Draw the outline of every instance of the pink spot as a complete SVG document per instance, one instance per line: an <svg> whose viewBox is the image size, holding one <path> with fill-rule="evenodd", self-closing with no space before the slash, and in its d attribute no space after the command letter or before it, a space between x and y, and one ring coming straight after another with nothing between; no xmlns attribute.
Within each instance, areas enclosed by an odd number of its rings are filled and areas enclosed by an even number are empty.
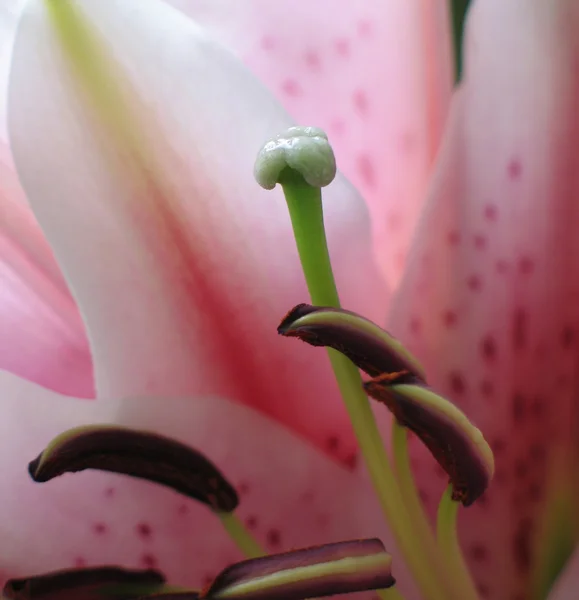
<svg viewBox="0 0 579 600"><path fill-rule="evenodd" d="M358 463L358 456L355 454L351 454L344 458L343 462L346 467L352 470L354 470L356 467Z"/></svg>
<svg viewBox="0 0 579 600"><path fill-rule="evenodd" d="M282 89L285 94L292 97L296 97L302 95L302 89L300 85L296 80L292 79L286 79L282 84Z"/></svg>
<svg viewBox="0 0 579 600"><path fill-rule="evenodd" d="M335 47L338 54L343 58L349 57L350 53L350 44L348 39L344 38L338 38L335 42Z"/></svg>
<svg viewBox="0 0 579 600"><path fill-rule="evenodd" d="M274 37L272 36L266 35L268 36L264 36L261 40L261 45L262 49L268 52L273 50L274 49L276 45L276 41Z"/></svg>
<svg viewBox="0 0 579 600"><path fill-rule="evenodd" d="M94 533L98 535L102 535L106 533L108 528L106 524L102 522L96 522L98 523L94 523L92 528Z"/></svg>
<svg viewBox="0 0 579 600"><path fill-rule="evenodd" d="M492 382L488 380L483 380L480 385L480 390L482 395L488 398L492 396L494 391L494 387Z"/></svg>
<svg viewBox="0 0 579 600"><path fill-rule="evenodd" d="M156 556L150 553L145 553L141 555L141 557L140 561L143 567L148 568L156 568L157 566L157 560Z"/></svg>
<svg viewBox="0 0 579 600"><path fill-rule="evenodd" d="M81 556L77 556L74 560L74 567L77 568L81 568L86 567L87 563L86 559L85 558Z"/></svg>
<svg viewBox="0 0 579 600"><path fill-rule="evenodd" d="M457 230L452 230L447 234L447 238L448 242L451 246L456 246L460 243L461 239L461 237L460 232L456 231Z"/></svg>
<svg viewBox="0 0 579 600"><path fill-rule="evenodd" d="M332 134L337 135L341 135L344 133L345 129L345 123L343 119L337 118L331 121L329 125L329 129Z"/></svg>
<svg viewBox="0 0 579 600"><path fill-rule="evenodd" d="M451 328L455 326L457 322L458 316L456 312L452 310L448 310L443 312L442 318L444 326L447 328Z"/></svg>
<svg viewBox="0 0 579 600"><path fill-rule="evenodd" d="M340 445L340 441L338 437L339 436L331 435L333 436L329 436L326 442L326 446L329 452L334 453L338 451Z"/></svg>
<svg viewBox="0 0 579 600"><path fill-rule="evenodd" d="M482 250L486 248L487 244L487 237L481 234L476 234L474 237L474 245L477 250Z"/></svg>
<svg viewBox="0 0 579 600"><path fill-rule="evenodd" d="M518 266L519 272L524 275L529 275L534 271L535 265L534 260L527 256L524 256L519 259Z"/></svg>
<svg viewBox="0 0 579 600"><path fill-rule="evenodd" d="M305 53L305 60L306 64L310 69L315 70L319 70L321 62L319 54L316 51L310 50Z"/></svg>
<svg viewBox="0 0 579 600"><path fill-rule="evenodd" d="M449 374L449 385L451 390L454 395L459 396L464 395L466 389L466 385L463 376L458 371L454 371Z"/></svg>
<svg viewBox="0 0 579 600"><path fill-rule="evenodd" d="M141 522L136 525L136 531L139 537L145 540L146 540L150 539L152 534L152 530L149 524L145 522Z"/></svg>
<svg viewBox="0 0 579 600"><path fill-rule="evenodd" d="M497 219L498 215L498 211L497 207L493 204L487 204L484 208L484 218L490 222L495 222Z"/></svg>
<svg viewBox="0 0 579 600"><path fill-rule="evenodd" d="M474 543L469 547L468 553L472 559L476 562L483 562L487 560L489 555L488 549L484 544L480 543Z"/></svg>
<svg viewBox="0 0 579 600"><path fill-rule="evenodd" d="M365 154L362 154L358 156L357 164L359 173L363 181L367 187L372 188L375 186L376 182L375 172L373 163L369 156Z"/></svg>
<svg viewBox="0 0 579 600"><path fill-rule="evenodd" d="M420 318L418 317L412 317L409 322L409 329L412 334L417 335L421 333L422 329L422 322Z"/></svg>
<svg viewBox="0 0 579 600"><path fill-rule="evenodd" d="M525 399L520 393L514 393L512 400L512 415L514 423L518 423L523 420L526 412Z"/></svg>
<svg viewBox="0 0 579 600"><path fill-rule="evenodd" d="M573 345L575 338L575 331L573 327L567 324L562 330L561 339L561 344L564 349L569 349Z"/></svg>
<svg viewBox="0 0 579 600"><path fill-rule="evenodd" d="M505 274L508 270L508 264L505 260L501 259L500 259L496 261L495 266L497 273L501 274Z"/></svg>
<svg viewBox="0 0 579 600"><path fill-rule="evenodd" d="M116 491L114 487L109 487L104 490L104 494L103 494L105 498L111 498L115 495Z"/></svg>
<svg viewBox="0 0 579 600"><path fill-rule="evenodd" d="M246 495L250 492L251 487L248 482L244 481L240 482L237 488L241 496L242 495Z"/></svg>
<svg viewBox="0 0 579 600"><path fill-rule="evenodd" d="M368 96L364 90L356 90L353 94L353 103L357 113L361 116L366 116L368 109Z"/></svg>
<svg viewBox="0 0 579 600"><path fill-rule="evenodd" d="M467 278L466 283L468 288L473 291L476 292L480 291L482 287L482 283L481 278L477 275L472 275Z"/></svg>
<svg viewBox="0 0 579 600"><path fill-rule="evenodd" d="M189 507L185 504L180 504L177 510L178 515L182 516L186 516L189 512Z"/></svg>
<svg viewBox="0 0 579 600"><path fill-rule="evenodd" d="M482 339L481 344L481 351L483 358L487 361L491 362L496 358L497 352L497 347L495 339L491 335L487 335Z"/></svg>
<svg viewBox="0 0 579 600"><path fill-rule="evenodd" d="M267 531L266 536L267 542L271 547L276 548L280 546L281 542L281 532L277 529L273 528Z"/></svg>
<svg viewBox="0 0 579 600"><path fill-rule="evenodd" d="M251 515L250 517L249 515L245 521L246 525L250 530L254 530L256 529L258 524L258 520L256 516Z"/></svg>
<svg viewBox="0 0 579 600"><path fill-rule="evenodd" d="M527 340L527 334L528 316L526 312L523 308L517 308L514 312L512 321L513 325L512 333L513 345L516 350L520 350L525 347Z"/></svg>
<svg viewBox="0 0 579 600"><path fill-rule="evenodd" d="M519 159L513 158L508 162L507 169L508 175L511 180L516 180L520 179L522 172L522 165Z"/></svg>
<svg viewBox="0 0 579 600"><path fill-rule="evenodd" d="M372 23L368 20L363 20L358 23L358 25L357 29L360 36L361 37L369 37L372 33Z"/></svg>

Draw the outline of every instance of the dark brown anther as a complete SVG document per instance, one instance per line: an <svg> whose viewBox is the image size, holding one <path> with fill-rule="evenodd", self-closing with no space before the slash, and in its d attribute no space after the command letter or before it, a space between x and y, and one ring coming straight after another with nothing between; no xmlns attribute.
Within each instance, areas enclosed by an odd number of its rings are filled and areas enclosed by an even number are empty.
<svg viewBox="0 0 579 600"><path fill-rule="evenodd" d="M160 572L153 570L130 570L106 566L96 568L76 569L57 571L27 578L8 580L3 589L3 597L12 600L106 600L111 597L117 600L127 600L139 597L143 594L145 589L153 593L164 585L165 579Z"/></svg>
<svg viewBox="0 0 579 600"><path fill-rule="evenodd" d="M94 469L114 472L152 481L171 488L186 496L193 498L210 506L214 511L231 512L238 506L238 497L236 491L215 466L199 452L179 442L158 434L110 425L96 425L72 429L56 437L38 457L29 464L29 472L34 481L45 482L68 472L76 472L88 469Z"/></svg>
<svg viewBox="0 0 579 600"><path fill-rule="evenodd" d="M418 385L393 383L389 377L380 376L364 384L365 389L370 396L387 406L399 423L414 432L428 448L436 460L448 475L453 486L453 499L462 502L464 506L469 506L484 493L492 478L494 471L494 461L492 451L482 434L454 404L423 386Z"/></svg>
<svg viewBox="0 0 579 600"><path fill-rule="evenodd" d="M313 346L322 346L332 348L347 356L355 365L373 377L384 374L405 372L407 382L425 382L425 374L419 362L399 341L372 322L350 311L327 307L317 307L301 303L289 312L278 327L278 333L287 337L296 337Z"/></svg>

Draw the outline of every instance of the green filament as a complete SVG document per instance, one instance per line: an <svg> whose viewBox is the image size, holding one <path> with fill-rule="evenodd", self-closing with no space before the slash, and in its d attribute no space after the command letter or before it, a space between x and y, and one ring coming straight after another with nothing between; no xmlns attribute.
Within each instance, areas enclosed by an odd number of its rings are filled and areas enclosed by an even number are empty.
<svg viewBox="0 0 579 600"><path fill-rule="evenodd" d="M235 514L231 513L217 513L227 533L245 556L247 558L256 558L267 554L260 545Z"/></svg>

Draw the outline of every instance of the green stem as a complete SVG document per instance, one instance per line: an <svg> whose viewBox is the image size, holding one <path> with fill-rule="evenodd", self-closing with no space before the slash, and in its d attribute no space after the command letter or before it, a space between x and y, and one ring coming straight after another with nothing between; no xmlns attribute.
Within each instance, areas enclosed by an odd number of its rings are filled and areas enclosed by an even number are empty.
<svg viewBox="0 0 579 600"><path fill-rule="evenodd" d="M330 348L328 353L332 367L358 442L383 511L397 543L425 597L434 600L448 600L437 573L422 551L420 542L414 538L414 532L399 489L389 458L386 453L370 404L364 390L358 369L347 357ZM287 168L280 177L290 214L298 251L313 305L339 307L339 298L331 266L325 233L320 189L309 186L299 173Z"/></svg>
<svg viewBox="0 0 579 600"><path fill-rule="evenodd" d="M457 530L457 517L460 503L452 499L453 485L449 484L442 497L439 505L437 519L437 538L439 547L451 569L450 574L457 590L460 590L460 597L466 600L478 600L479 596L461 551Z"/></svg>
<svg viewBox="0 0 579 600"><path fill-rule="evenodd" d="M256 558L267 554L256 540L234 513L217 513L224 527L228 534L244 555L248 558Z"/></svg>

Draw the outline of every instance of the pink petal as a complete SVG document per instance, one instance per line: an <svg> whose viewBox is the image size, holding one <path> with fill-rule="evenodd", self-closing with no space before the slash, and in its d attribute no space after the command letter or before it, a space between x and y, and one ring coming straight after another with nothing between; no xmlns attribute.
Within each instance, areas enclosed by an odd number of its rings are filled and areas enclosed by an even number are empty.
<svg viewBox="0 0 579 600"><path fill-rule="evenodd" d="M307 2L256 0L241 2L222 0L170 0L207 27L235 51L268 86L283 105L297 121L323 127L330 135L341 169L361 192L370 206L377 249L385 259L382 266L390 284L394 286L400 278L412 232L422 206L426 184L447 114L452 82L449 25L450 20L445 2L409 2L405 0L364 0L337 4L332 0Z"/></svg>
<svg viewBox="0 0 579 600"><path fill-rule="evenodd" d="M468 29L465 81L454 102L448 132L408 271L391 314L392 328L422 360L432 384L462 406L484 432L496 454L497 472L485 501L467 512L462 524L462 543L486 598L530 597L529 578L538 568L534 553L539 519L557 458L570 457L577 432L576 398L579 333L579 229L577 159L579 136L576 117L579 100L579 4L569 1L488 0L474 5ZM417 475L432 503L437 500L442 481L435 483L430 464L423 463Z"/></svg>
<svg viewBox="0 0 579 600"><path fill-rule="evenodd" d="M355 451L353 437L324 353L277 337L275 328L287 310L308 298L282 193L262 191L253 180L253 162L261 143L290 124L284 113L233 57L178 12L155 0L84 1L79 4L106 40L124 75L122 86L135 92L130 108L132 134L141 136L138 148L89 116L63 63L43 3L29 2L17 36L11 83L11 135L16 163L30 202L66 274L87 325L94 360L97 395L108 398L149 394L172 395L219 394L258 408L346 459ZM328 234L344 305L380 319L386 301L368 244L368 221L362 202L340 178L325 195Z"/></svg>
<svg viewBox="0 0 579 600"><path fill-rule="evenodd" d="M90 397L94 394L91 360L83 325L74 302L55 262L51 251L25 199L12 167L7 148L0 143L0 367L47 387L68 394Z"/></svg>
<svg viewBox="0 0 579 600"><path fill-rule="evenodd" d="M242 503L236 512L270 552L299 546L376 535L391 549L391 537L382 524L379 508L368 486L276 423L246 407L217 398L177 399L143 399L82 403L54 394L4 373L0 377L2 417L0 421L0 470L3 476L3 496L0 517L0 568L5 576L24 575L48 569L115 562L128 567L155 566L164 571L172 583L200 586L227 564L241 558L237 550L222 529L220 523L205 506L154 484L109 473L90 471L64 476L39 486L28 477L27 464L58 432L83 423L112 422L163 433L193 446L207 454L239 490ZM407 591L413 590L403 564L396 560L393 572Z"/></svg>

